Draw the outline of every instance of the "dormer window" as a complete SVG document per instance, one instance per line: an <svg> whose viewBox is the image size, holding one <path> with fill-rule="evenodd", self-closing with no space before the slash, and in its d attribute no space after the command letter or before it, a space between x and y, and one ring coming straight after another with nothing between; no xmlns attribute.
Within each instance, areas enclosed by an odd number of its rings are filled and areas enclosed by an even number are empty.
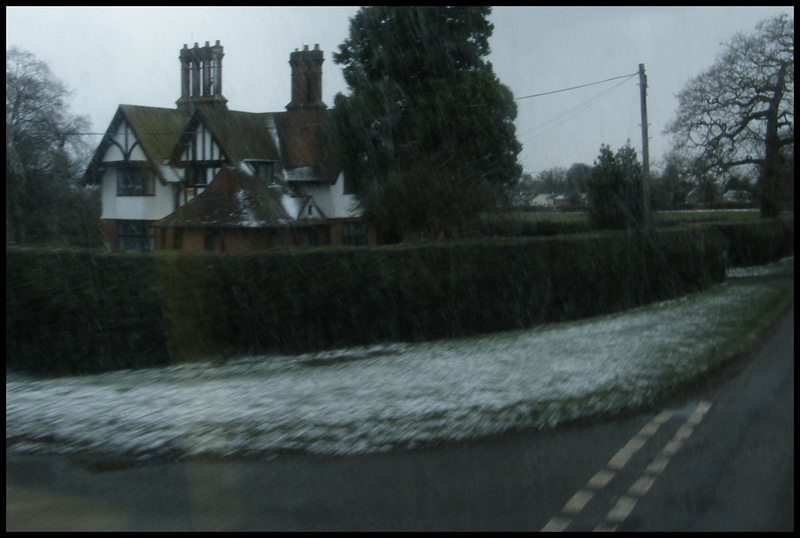
<svg viewBox="0 0 800 538"><path fill-rule="evenodd" d="M245 161L253 171L253 176L267 184L273 183L273 179L275 163L272 161L253 159L245 159Z"/></svg>

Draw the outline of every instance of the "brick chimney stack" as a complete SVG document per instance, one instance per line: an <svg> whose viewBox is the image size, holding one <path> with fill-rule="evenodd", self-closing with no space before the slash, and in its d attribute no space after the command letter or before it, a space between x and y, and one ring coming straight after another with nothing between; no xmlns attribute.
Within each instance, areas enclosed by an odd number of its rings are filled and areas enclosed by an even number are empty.
<svg viewBox="0 0 800 538"><path fill-rule="evenodd" d="M210 46L208 40L201 49L196 42L191 50L185 43L179 55L181 66L181 98L176 102L178 109L191 113L198 107L222 108L227 109L227 100L222 95L222 68L223 48L217 39L215 46Z"/></svg>
<svg viewBox="0 0 800 538"><path fill-rule="evenodd" d="M296 50L290 54L290 63L292 71L292 99L287 109L298 107L319 106L325 106L322 102L322 73L323 53L317 43L313 51L306 44L303 51Z"/></svg>
<svg viewBox="0 0 800 538"><path fill-rule="evenodd" d="M326 138L324 126L327 106L322 100L322 74L323 52L316 43L312 51L306 44L301 52L298 48L290 54L291 78L291 101L286 107L288 114L288 143L286 159L288 168L314 166L318 164L321 158Z"/></svg>

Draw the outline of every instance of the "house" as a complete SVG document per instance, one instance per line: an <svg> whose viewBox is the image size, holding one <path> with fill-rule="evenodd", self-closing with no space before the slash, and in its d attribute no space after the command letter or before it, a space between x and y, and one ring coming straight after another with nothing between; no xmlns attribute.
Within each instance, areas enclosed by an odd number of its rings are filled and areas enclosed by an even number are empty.
<svg viewBox="0 0 800 538"><path fill-rule="evenodd" d="M721 187L718 185L705 185L696 187L687 193L686 198L686 204L692 204L715 203L721 201L722 195Z"/></svg>
<svg viewBox="0 0 800 538"><path fill-rule="evenodd" d="M701 202L701 188L697 187L688 192L686 199L686 203L693 204Z"/></svg>
<svg viewBox="0 0 800 538"><path fill-rule="evenodd" d="M531 205L538 208L555 208L555 202L556 194L548 193L543 193L538 195L532 200Z"/></svg>
<svg viewBox="0 0 800 538"><path fill-rule="evenodd" d="M751 192L744 190L736 190L732 189L727 191L723 194L723 202L728 203L749 203L753 201L753 196Z"/></svg>
<svg viewBox="0 0 800 538"><path fill-rule="evenodd" d="M258 113L230 110L222 92L222 67L223 49L218 40L215 45L185 47L180 51L181 93L174 109L122 104L117 110L85 173L85 181L101 185L103 241L109 250L198 249L229 251L285 246L344 244L375 244L375 233L362 223L357 201L338 165L336 151L328 137L327 107L322 101L322 72L323 54L318 45L291 53L291 100L285 111Z"/></svg>
<svg viewBox="0 0 800 538"><path fill-rule="evenodd" d="M570 207L571 203L569 199L566 195L562 194L554 197L553 202L554 207L558 209L565 209Z"/></svg>
<svg viewBox="0 0 800 538"><path fill-rule="evenodd" d="M311 196L296 196L277 183L268 183L250 174L247 169L243 170L225 164L212 181L204 190L166 217L154 223L156 248L161 249L203 250L222 252L247 251L282 246L305 245L312 246L321 243L320 233L324 234L326 218Z"/></svg>
<svg viewBox="0 0 800 538"><path fill-rule="evenodd" d="M511 203L513 207L519 208L530 207L532 203L533 199L533 193L521 191L513 195Z"/></svg>

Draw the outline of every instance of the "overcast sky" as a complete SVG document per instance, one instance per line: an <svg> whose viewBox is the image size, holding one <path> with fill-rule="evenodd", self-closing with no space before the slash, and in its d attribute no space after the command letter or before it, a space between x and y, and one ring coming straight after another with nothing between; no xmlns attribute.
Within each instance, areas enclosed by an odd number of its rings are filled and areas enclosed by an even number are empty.
<svg viewBox="0 0 800 538"><path fill-rule="evenodd" d="M616 150L630 139L632 146L641 152L641 115L638 76L539 97L520 98L637 73L640 64L644 64L648 82L647 99L651 162L656 168L670 145L662 130L676 113L678 91L692 78L711 66L725 43L738 31L753 32L758 21L780 13L793 14L793 7L625 8L591 8L495 7L490 19L494 26L489 59L499 79L510 87L518 101L517 136L523 147L519 162L531 173L558 166L566 168L576 162L592 164L604 142ZM14 45L31 52L49 65L54 75L73 89L72 112L89 116L94 132L105 132L119 103L173 108L180 94L179 50L186 44L220 41L224 48L223 91L230 109L255 112L282 112L290 100L289 54L297 48L319 44L325 55L323 67L323 100L331 107L335 93L348 91L339 67L331 57L348 35L350 18L358 11L357 7L315 7L215 8L112 8L6 7L7 49Z"/></svg>

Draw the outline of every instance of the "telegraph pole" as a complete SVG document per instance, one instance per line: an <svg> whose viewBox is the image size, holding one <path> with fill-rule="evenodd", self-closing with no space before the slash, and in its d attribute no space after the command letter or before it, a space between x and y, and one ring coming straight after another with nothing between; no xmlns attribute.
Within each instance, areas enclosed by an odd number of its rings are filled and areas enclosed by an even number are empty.
<svg viewBox="0 0 800 538"><path fill-rule="evenodd" d="M645 231L649 231L650 221L649 180L649 154L648 131L646 97L647 81L645 73L644 64L639 64L640 94L641 98L642 138L642 165L643 203L644 216L643 217L643 226Z"/></svg>

